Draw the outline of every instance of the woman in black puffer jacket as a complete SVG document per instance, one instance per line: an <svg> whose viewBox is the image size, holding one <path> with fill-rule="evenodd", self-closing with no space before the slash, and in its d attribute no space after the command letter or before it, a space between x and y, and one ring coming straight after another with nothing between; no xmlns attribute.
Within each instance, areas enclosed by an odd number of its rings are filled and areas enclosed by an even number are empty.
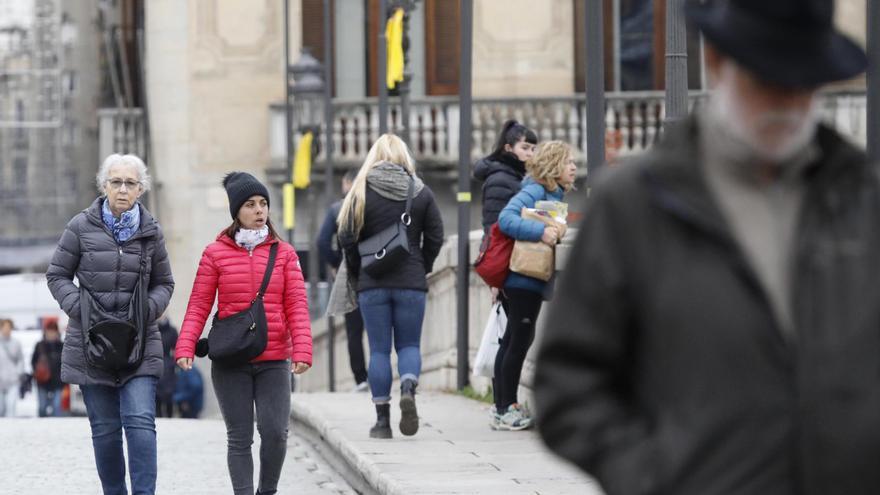
<svg viewBox="0 0 880 495"><path fill-rule="evenodd" d="M138 199L150 187L150 178L145 165L138 156L113 154L105 159L96 177L101 196L69 222L59 241L46 274L49 290L62 309L70 318L62 352L61 378L66 383L80 385L91 427L96 466L104 494L128 493L125 479L126 467L122 436L124 431L128 450L131 492L141 494L155 494L157 471L157 455L155 421L155 393L157 382L163 371L162 342L156 321L168 306L174 287L164 236L158 223ZM146 327L143 360L136 367L111 370L98 368L93 358L101 358L88 343L103 343L100 337L89 338L89 326L97 320L109 318L129 320L130 306L142 269L144 274L143 287L147 293L142 324ZM127 346L114 349L123 356L131 355Z"/></svg>
<svg viewBox="0 0 880 495"><path fill-rule="evenodd" d="M514 120L509 120L504 123L492 153L477 162L474 169L474 177L478 180L483 181L482 192L482 222L484 231L487 235L491 225L495 223L501 210L506 206L508 202L521 188L521 184L525 174L525 162L534 155L537 139L536 133Z"/></svg>

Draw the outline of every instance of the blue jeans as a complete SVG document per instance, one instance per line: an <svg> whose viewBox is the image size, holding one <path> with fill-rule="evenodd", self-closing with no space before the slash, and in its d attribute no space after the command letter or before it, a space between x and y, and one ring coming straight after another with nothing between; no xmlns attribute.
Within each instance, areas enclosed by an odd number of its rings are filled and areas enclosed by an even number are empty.
<svg viewBox="0 0 880 495"><path fill-rule="evenodd" d="M426 301L426 292L408 289L366 289L358 294L358 301L368 336L370 355L368 378L374 404L389 403L392 380L392 373L390 357L393 342L398 358L398 370L401 380L411 379L417 382L421 369L420 340Z"/></svg>
<svg viewBox="0 0 880 495"><path fill-rule="evenodd" d="M40 417L61 416L61 407L62 389L57 389L55 390L38 387L38 416Z"/></svg>
<svg viewBox="0 0 880 495"><path fill-rule="evenodd" d="M122 435L124 429L128 447L130 476L133 495L154 494L157 475L157 452L155 422L155 393L157 381L155 377L142 376L133 378L121 387L98 385L85 385L81 387L92 431L92 438L96 464L104 495L127 495L125 476L126 472Z"/></svg>

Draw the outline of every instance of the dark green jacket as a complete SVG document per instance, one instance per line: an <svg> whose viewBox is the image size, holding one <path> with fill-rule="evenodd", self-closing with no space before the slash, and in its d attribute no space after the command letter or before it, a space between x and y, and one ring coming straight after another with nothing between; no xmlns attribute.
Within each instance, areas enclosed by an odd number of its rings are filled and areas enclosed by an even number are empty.
<svg viewBox="0 0 880 495"><path fill-rule="evenodd" d="M603 175L592 192L571 256L562 276L538 352L534 391L540 431L549 447L596 477L609 495L667 494L854 495L880 493L880 232L880 180L863 153L826 127L816 134L821 158L806 171L807 190L796 234L792 294L796 341L786 342L760 283L738 246L701 174L696 123L691 120L672 129L652 151Z"/></svg>

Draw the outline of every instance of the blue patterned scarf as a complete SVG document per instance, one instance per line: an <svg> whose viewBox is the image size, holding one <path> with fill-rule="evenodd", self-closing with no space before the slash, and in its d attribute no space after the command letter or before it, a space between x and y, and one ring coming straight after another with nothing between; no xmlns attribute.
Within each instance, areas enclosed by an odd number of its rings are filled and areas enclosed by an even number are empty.
<svg viewBox="0 0 880 495"><path fill-rule="evenodd" d="M111 231L117 243L121 245L133 236L140 226L140 212L137 202L132 208L127 211L123 212L120 218L116 219L113 215L109 207L109 201L105 198L102 205L102 218L105 224Z"/></svg>

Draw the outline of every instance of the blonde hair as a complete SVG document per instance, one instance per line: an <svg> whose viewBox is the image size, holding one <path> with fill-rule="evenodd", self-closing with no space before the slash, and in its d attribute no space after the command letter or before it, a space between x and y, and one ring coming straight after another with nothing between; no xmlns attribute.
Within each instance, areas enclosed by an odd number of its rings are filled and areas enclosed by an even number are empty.
<svg viewBox="0 0 880 495"><path fill-rule="evenodd" d="M563 175L565 168L572 157L572 153L570 145L562 141L555 140L553 141L547 141L539 144L533 157L526 162L526 170L529 176L549 190L554 192L559 186L558 179ZM571 190L571 185L565 187L566 191Z"/></svg>
<svg viewBox="0 0 880 495"><path fill-rule="evenodd" d="M358 235L363 226L367 177L368 173L376 166L384 162L388 162L402 166L411 174L415 175L415 166L414 161L405 142L395 135L389 133L379 137L370 149L364 162L353 181L351 188L345 197L337 219L337 224L341 230L351 230L354 235Z"/></svg>

